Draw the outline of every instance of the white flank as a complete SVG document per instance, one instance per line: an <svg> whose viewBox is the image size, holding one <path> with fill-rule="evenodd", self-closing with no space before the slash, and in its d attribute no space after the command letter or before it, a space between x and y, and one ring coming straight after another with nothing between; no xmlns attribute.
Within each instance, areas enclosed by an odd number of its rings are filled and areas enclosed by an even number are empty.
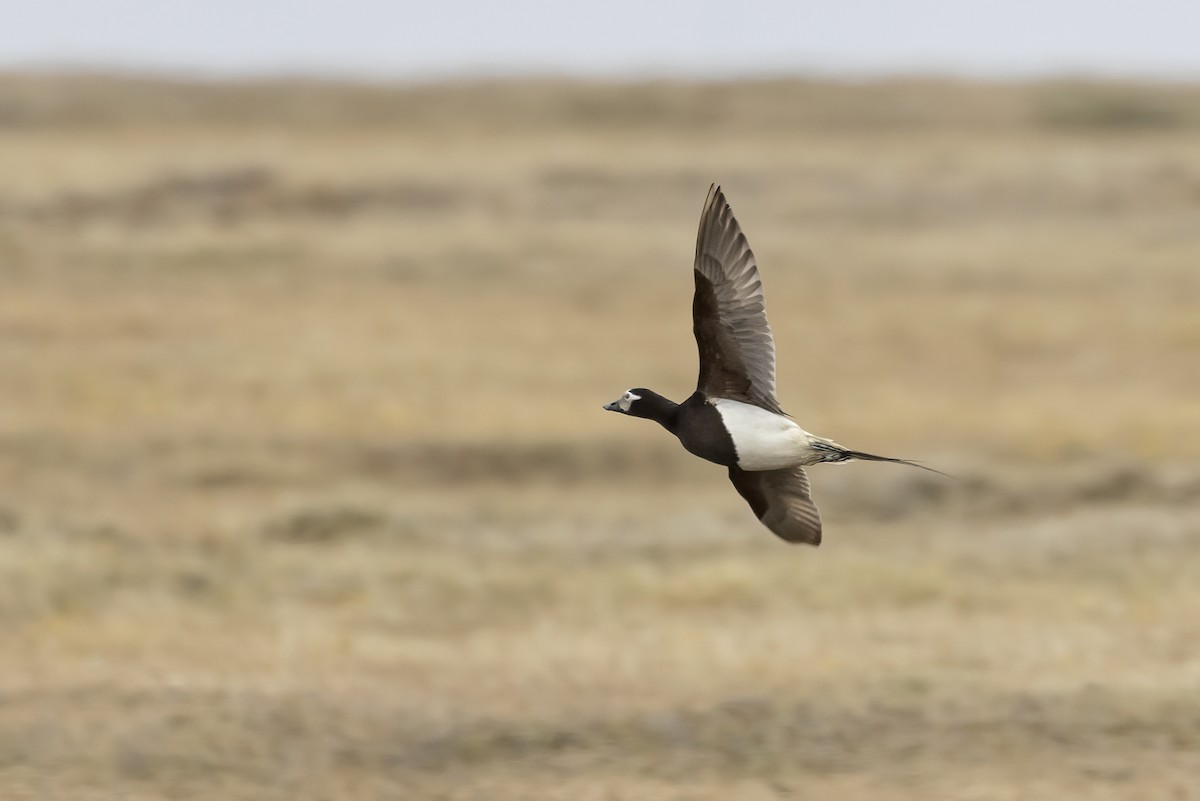
<svg viewBox="0 0 1200 801"><path fill-rule="evenodd" d="M731 435L738 458L738 465L741 469L753 471L782 469L802 463L810 453L810 435L789 418L770 412L752 404L726 399L709 399L710 403L717 409L727 430Z"/></svg>

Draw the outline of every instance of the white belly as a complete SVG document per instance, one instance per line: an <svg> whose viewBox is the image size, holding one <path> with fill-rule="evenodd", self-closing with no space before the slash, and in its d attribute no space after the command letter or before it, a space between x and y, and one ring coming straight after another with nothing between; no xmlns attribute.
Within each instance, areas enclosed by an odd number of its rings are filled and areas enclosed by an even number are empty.
<svg viewBox="0 0 1200 801"><path fill-rule="evenodd" d="M719 412L726 429L730 433L738 459L738 467L745 470L756 471L782 469L800 464L809 453L810 435L792 420L747 403L724 399L709 400Z"/></svg>

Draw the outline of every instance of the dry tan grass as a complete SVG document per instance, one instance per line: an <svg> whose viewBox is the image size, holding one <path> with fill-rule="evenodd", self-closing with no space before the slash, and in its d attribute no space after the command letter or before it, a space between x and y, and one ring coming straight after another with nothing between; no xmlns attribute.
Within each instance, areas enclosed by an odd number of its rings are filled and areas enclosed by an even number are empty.
<svg viewBox="0 0 1200 801"><path fill-rule="evenodd" d="M1200 768L1200 594L1191 568L1200 550L1200 315L1200 127L1196 89L1105 85L978 86L952 83L591 86L554 83L400 89L304 84L186 86L105 78L0 78L0 625L0 794L7 798L1099 798L1194 797ZM816 474L829 537L820 551L787 549L758 526L717 470L687 457L651 427L601 414L599 405L633 383L682 397L694 379L687 265L698 207L710 179L724 182L760 258L779 346L782 402L808 427L852 446L929 460L962 476L954 482L867 464Z"/></svg>

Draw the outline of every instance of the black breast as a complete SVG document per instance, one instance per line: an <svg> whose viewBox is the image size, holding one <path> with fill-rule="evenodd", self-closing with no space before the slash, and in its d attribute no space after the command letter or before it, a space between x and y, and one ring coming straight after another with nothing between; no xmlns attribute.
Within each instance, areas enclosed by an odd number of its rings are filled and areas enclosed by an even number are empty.
<svg viewBox="0 0 1200 801"><path fill-rule="evenodd" d="M675 433L686 450L699 457L726 466L737 466L737 456L732 439L717 409L706 401L705 397L697 391L679 407Z"/></svg>

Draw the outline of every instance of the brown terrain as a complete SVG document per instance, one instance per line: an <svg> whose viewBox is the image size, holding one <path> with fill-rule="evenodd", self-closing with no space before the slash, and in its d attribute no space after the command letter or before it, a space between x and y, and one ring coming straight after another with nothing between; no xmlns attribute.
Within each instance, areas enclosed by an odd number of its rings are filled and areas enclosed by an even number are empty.
<svg viewBox="0 0 1200 801"><path fill-rule="evenodd" d="M304 82L206 84L89 76L0 75L0 797L6 799L907 799L1200 799L1200 87L1110 83L973 84L938 81L606 85L557 81L400 87ZM722 182L759 258L779 353L781 403L807 428L854 448L923 460L956 479L884 464L813 469L827 539L820 549L785 546L759 525L718 468L692 458L655 425L604 413L599 406L638 384L681 399L695 386L690 263L697 217L710 181Z"/></svg>

